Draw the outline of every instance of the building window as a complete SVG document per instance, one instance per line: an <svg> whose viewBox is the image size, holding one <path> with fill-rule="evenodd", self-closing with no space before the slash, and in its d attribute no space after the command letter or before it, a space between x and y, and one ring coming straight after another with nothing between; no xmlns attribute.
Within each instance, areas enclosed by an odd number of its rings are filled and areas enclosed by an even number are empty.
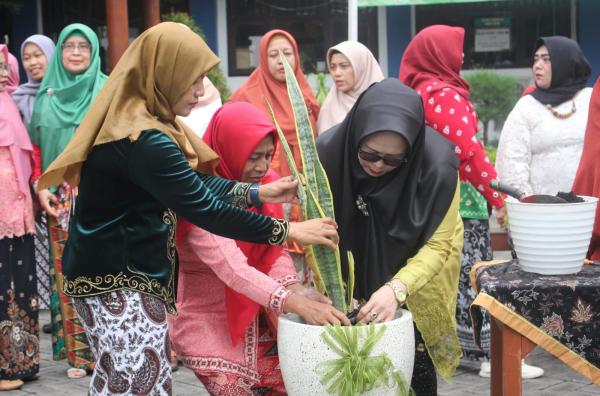
<svg viewBox="0 0 600 396"><path fill-rule="evenodd" d="M416 32L432 24L443 24L464 27L466 32L464 49L465 55L463 69L485 68L531 68L533 51L537 38L544 36L559 35L570 37L572 29L571 22L571 1L557 0L513 0L480 3L434 5L416 7Z"/></svg>
<svg viewBox="0 0 600 396"><path fill-rule="evenodd" d="M320 0L227 0L228 57L229 61L229 75L234 76L248 76L258 64L258 45L263 34L272 29L282 29L292 34L298 44L303 72L312 73L327 70L325 59L327 48L347 39L347 0L324 1ZM368 47L377 58L377 9L373 7L359 8L359 40Z"/></svg>

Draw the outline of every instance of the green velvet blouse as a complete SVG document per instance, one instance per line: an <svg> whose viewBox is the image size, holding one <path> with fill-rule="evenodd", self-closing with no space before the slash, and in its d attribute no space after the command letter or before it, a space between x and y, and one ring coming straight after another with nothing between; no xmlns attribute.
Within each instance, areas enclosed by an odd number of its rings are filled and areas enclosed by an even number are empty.
<svg viewBox="0 0 600 396"><path fill-rule="evenodd" d="M194 224L213 233L230 238L252 242L279 245L285 241L289 224L283 220L266 217L246 210L246 197L250 184L236 182L195 172L189 165L181 150L168 136L157 130L143 131L136 142L131 142L128 138L94 147L83 166L77 199L62 260L65 294L74 297L92 296L120 289L128 289L150 294L164 301L169 312L175 312L178 261L175 244L176 215L184 218Z"/></svg>

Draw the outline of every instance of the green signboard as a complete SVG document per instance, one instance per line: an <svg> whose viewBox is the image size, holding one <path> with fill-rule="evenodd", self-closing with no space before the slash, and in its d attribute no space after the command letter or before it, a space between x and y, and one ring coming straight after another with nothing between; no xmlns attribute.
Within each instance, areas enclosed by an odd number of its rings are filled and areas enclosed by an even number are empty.
<svg viewBox="0 0 600 396"><path fill-rule="evenodd" d="M358 7L385 6L389 6L412 5L428 5L437 4L458 3L481 2L500 1L504 0L358 0Z"/></svg>

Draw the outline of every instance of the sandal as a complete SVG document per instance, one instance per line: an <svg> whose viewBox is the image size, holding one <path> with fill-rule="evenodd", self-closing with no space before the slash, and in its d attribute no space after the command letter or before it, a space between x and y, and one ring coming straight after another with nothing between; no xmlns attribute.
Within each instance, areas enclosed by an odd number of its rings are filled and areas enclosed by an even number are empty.
<svg viewBox="0 0 600 396"><path fill-rule="evenodd" d="M87 376L87 374L86 370L79 368L72 368L74 367L67 369L67 377L71 379L76 379L83 378Z"/></svg>
<svg viewBox="0 0 600 396"><path fill-rule="evenodd" d="M24 382L22 380L16 379L18 380L0 380L0 391L10 391L19 389L23 386Z"/></svg>

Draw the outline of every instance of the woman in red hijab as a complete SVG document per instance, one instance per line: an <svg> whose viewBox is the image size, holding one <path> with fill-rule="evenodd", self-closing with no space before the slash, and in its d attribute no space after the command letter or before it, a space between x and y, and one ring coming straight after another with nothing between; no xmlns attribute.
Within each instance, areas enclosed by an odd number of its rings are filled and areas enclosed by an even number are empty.
<svg viewBox="0 0 600 396"><path fill-rule="evenodd" d="M178 316L169 318L171 339L179 359L196 374L211 394L253 395L253 389L261 388L268 395L285 394L277 354L272 353L276 340L274 329L278 313L291 312L299 314L309 323L318 324L348 322L344 315L333 308L325 297L300 285L290 257L281 246L262 245L227 239L209 233L184 221L178 224L177 245L180 263L177 302ZM267 183L280 177L268 167L275 148L274 126L256 107L247 103L228 103L216 112L202 139L221 157L217 170L220 176L230 179L255 183ZM260 209L248 209L280 219L283 215L282 205L264 203Z"/></svg>
<svg viewBox="0 0 600 396"><path fill-rule="evenodd" d="M302 169L301 155L296 135L295 121L291 104L288 95L283 65L279 57L279 50L283 53L294 72L305 101L315 137L317 132L316 123L319 111L319 107L308 82L300 66L300 58L297 44L292 35L283 30L276 29L268 32L260 39L259 52L260 63L246 81L231 97L231 101L242 101L254 104L270 121L271 117L265 103L265 99L269 101L278 122L292 151L298 170ZM281 145L277 145L270 167L281 176L287 176L291 174ZM288 249L297 264L297 268L306 275L307 270L305 266L302 246L292 243L287 244ZM285 217L291 221L300 221L301 213L298 205L293 204Z"/></svg>
<svg viewBox="0 0 600 396"><path fill-rule="evenodd" d="M600 197L600 161L597 159L600 158L600 78L595 83L590 101L587 125L584 139L583 150L579 165L573 185L573 190L576 194ZM597 210L595 223L591 241L588 252L588 258L592 260L600 260L600 210Z"/></svg>
<svg viewBox="0 0 600 396"><path fill-rule="evenodd" d="M482 361L480 376L490 377L489 352L490 329L489 320L485 321L481 333L483 352L473 341L473 328L469 314L469 307L475 297L469 281L469 274L473 264L478 261L491 260L492 256L489 222L488 205L496 209L496 216L500 224L504 222L506 210L501 196L489 187L489 181L498 177L496 171L487 157L483 145L478 139L478 119L476 111L470 100L470 85L460 76L464 55L464 28L443 25L434 25L421 30L412 40L403 55L398 78L404 83L418 92L423 102L426 124L437 131L455 145L455 152L460 161L459 174L461 182L461 191L460 212L464 226L464 241L456 315L458 336L465 358ZM534 378L543 374L543 370L533 366L523 365L522 370L524 378Z"/></svg>

